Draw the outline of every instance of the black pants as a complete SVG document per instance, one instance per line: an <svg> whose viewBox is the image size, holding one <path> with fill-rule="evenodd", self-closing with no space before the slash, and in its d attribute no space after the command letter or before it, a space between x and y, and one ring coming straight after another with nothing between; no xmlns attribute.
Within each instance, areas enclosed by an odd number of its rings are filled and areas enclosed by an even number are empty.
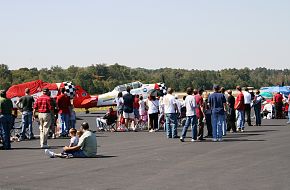
<svg viewBox="0 0 290 190"><path fill-rule="evenodd" d="M236 117L235 110L233 108L229 108L229 110L227 116L227 131L233 130L231 131L236 132L236 125L235 120L236 122Z"/></svg>
<svg viewBox="0 0 290 190"><path fill-rule="evenodd" d="M153 114L149 114L149 125L150 129L154 129L152 130L157 129L158 129L158 113L151 113Z"/></svg>
<svg viewBox="0 0 290 190"><path fill-rule="evenodd" d="M283 103L281 102L277 102L279 103L275 103L275 118L278 119L282 119L282 111Z"/></svg>
<svg viewBox="0 0 290 190"><path fill-rule="evenodd" d="M245 119L248 125L251 126L251 108L250 104L245 104Z"/></svg>
<svg viewBox="0 0 290 190"><path fill-rule="evenodd" d="M210 114L205 114L206 118L207 132L208 130L207 136L212 136L212 127L211 118L211 114L209 113Z"/></svg>

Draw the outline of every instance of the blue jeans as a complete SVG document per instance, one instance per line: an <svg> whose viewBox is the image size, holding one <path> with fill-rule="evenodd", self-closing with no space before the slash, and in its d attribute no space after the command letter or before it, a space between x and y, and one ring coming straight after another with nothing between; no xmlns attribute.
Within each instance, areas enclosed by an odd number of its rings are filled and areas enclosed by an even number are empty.
<svg viewBox="0 0 290 190"><path fill-rule="evenodd" d="M256 119L256 125L261 125L261 106L254 106L254 110Z"/></svg>
<svg viewBox="0 0 290 190"><path fill-rule="evenodd" d="M177 114L175 113L166 113L165 116L166 124L165 122L167 133L167 138L176 138L177 136L177 125L178 127ZM172 128L171 126L172 124Z"/></svg>
<svg viewBox="0 0 290 190"><path fill-rule="evenodd" d="M223 125L222 124L225 116L223 115L225 114L212 113L212 131L213 139L217 139L217 138L221 139L223 134L223 128L222 130Z"/></svg>
<svg viewBox="0 0 290 190"><path fill-rule="evenodd" d="M186 119L185 124L182 131L181 137L184 138L186 137L187 130L190 125L191 127L192 139L196 140L197 138L197 119L196 115L192 116L187 116Z"/></svg>
<svg viewBox="0 0 290 190"><path fill-rule="evenodd" d="M244 129L245 118L245 114L243 110L237 110L237 128L240 129Z"/></svg>
<svg viewBox="0 0 290 190"><path fill-rule="evenodd" d="M63 135L67 135L69 130L69 114L68 114L63 113L59 114L59 120L60 122L61 130L60 134Z"/></svg>
<svg viewBox="0 0 290 190"><path fill-rule="evenodd" d="M21 132L20 136L23 140L25 137L26 130L28 127L28 138L31 139L34 135L33 136L32 121L32 112L30 111L23 111L22 115Z"/></svg>
<svg viewBox="0 0 290 190"><path fill-rule="evenodd" d="M84 154L83 150L78 150L76 151L68 152L68 154L70 154L75 158L84 158L88 157Z"/></svg>
<svg viewBox="0 0 290 190"><path fill-rule="evenodd" d="M0 134L2 138L3 144L3 148L6 149L11 149L10 137L10 133L12 125L12 115L8 115L4 114L6 115L2 114L4 115L0 115Z"/></svg>

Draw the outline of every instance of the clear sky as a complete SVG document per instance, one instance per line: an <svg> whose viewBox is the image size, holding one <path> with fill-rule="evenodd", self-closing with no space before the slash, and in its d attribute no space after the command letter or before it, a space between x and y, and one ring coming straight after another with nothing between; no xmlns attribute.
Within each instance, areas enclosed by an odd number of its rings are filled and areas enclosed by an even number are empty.
<svg viewBox="0 0 290 190"><path fill-rule="evenodd" d="M261 67L283 69L290 69L290 0L101 0L0 0L0 63L8 65L10 69L17 69L23 67L49 68L58 65L66 69L69 65L82 66L87 66L100 63L111 64L117 63L135 68L140 67L152 69L167 67L173 68L196 69L208 69L215 70L227 68Z"/></svg>

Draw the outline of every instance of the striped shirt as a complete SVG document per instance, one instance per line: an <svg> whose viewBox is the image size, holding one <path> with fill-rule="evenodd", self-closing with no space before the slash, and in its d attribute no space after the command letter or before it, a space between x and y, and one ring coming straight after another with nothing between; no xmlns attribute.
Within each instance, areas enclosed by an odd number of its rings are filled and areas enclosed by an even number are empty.
<svg viewBox="0 0 290 190"><path fill-rule="evenodd" d="M36 101L34 105L34 109L37 110L38 110L39 113L49 113L52 108L51 106L51 102L50 97L46 95L43 95L39 97Z"/></svg>

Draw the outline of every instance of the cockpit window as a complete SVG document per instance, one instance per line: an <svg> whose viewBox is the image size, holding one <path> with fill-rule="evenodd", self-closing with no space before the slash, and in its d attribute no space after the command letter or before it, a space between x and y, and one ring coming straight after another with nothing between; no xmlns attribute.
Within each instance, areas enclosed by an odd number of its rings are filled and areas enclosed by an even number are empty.
<svg viewBox="0 0 290 190"><path fill-rule="evenodd" d="M132 85L133 89L140 88L142 85L142 83L138 82L133 82L132 84L131 82L131 87Z"/></svg>
<svg viewBox="0 0 290 190"><path fill-rule="evenodd" d="M142 83L138 81L136 82L134 82L126 84L120 85L115 87L114 90L118 91L119 92L126 91L127 86L129 86L133 89L140 88L142 85Z"/></svg>

